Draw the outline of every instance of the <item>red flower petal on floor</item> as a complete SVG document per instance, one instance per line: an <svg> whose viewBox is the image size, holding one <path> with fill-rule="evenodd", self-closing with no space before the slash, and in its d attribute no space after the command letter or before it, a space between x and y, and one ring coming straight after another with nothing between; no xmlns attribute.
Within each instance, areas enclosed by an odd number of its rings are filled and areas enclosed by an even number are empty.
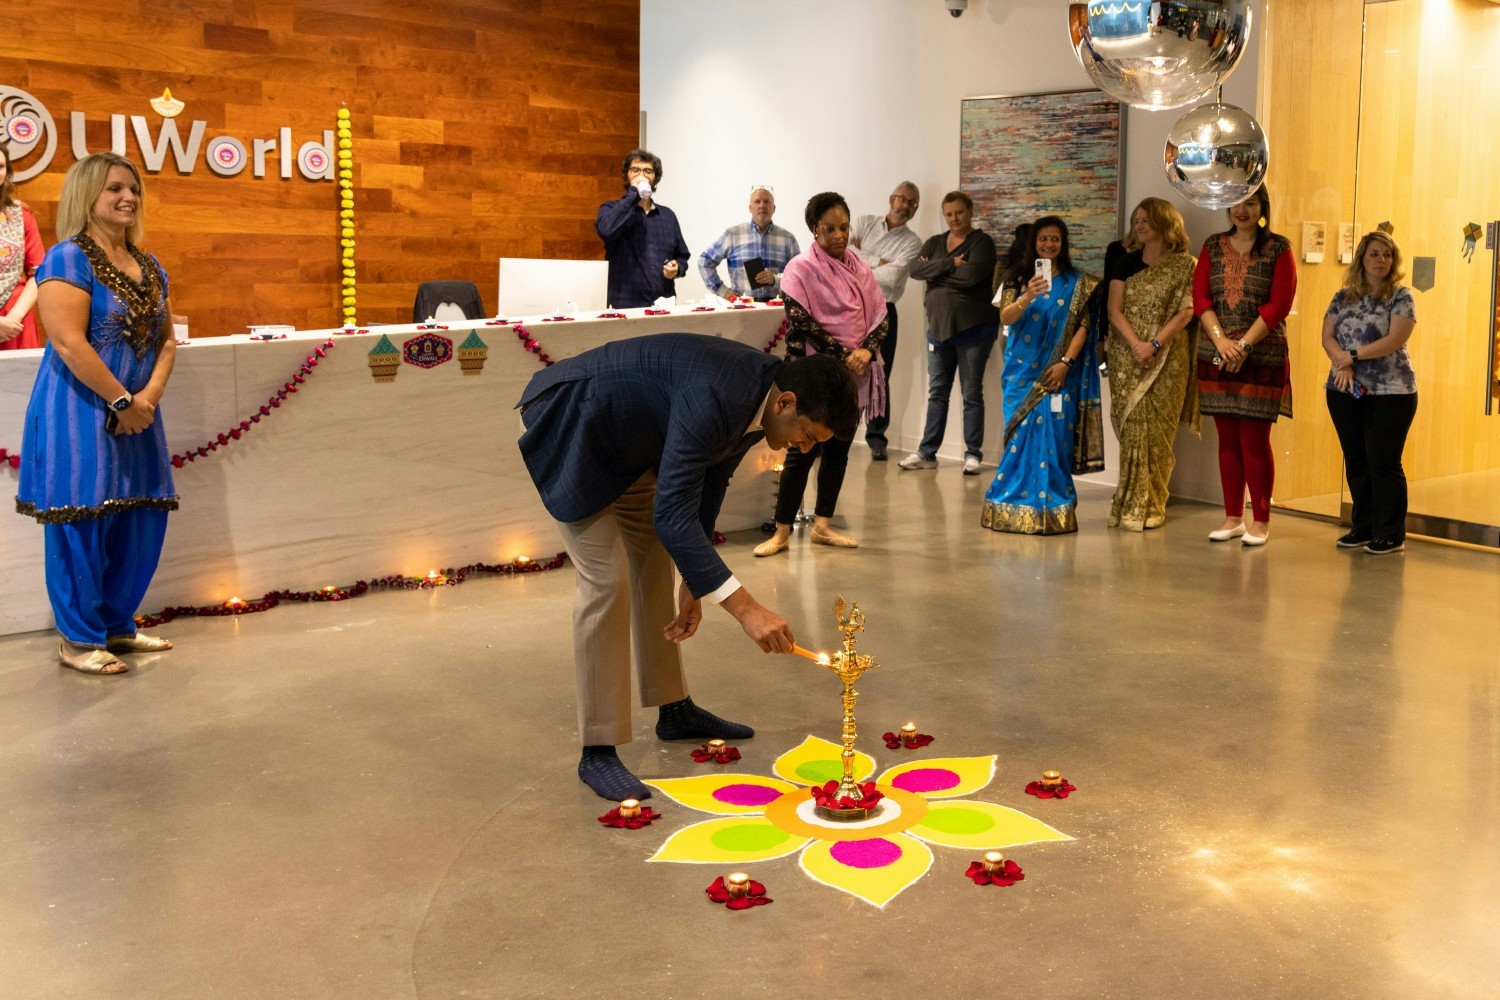
<svg viewBox="0 0 1500 1000"><path fill-rule="evenodd" d="M1070 793L1078 789L1064 778L1062 785L1055 789L1044 789L1039 781L1031 781L1025 788L1025 793L1044 799L1057 798L1066 799Z"/></svg>
<svg viewBox="0 0 1500 1000"><path fill-rule="evenodd" d="M649 807L643 807L639 816L627 818L621 816L618 806L597 818L600 823L610 827L637 830L647 826L656 819L662 817L660 813L656 813Z"/></svg>
<svg viewBox="0 0 1500 1000"><path fill-rule="evenodd" d="M983 863L977 860L971 863L965 874L978 886L992 885L1007 887L1025 878L1024 873L1018 864L1008 859L1003 862L1002 871L992 873L985 871Z"/></svg>
<svg viewBox="0 0 1500 1000"><path fill-rule="evenodd" d="M748 894L732 898L726 886L724 878L720 875L705 890L710 901L723 905L730 909L742 910L771 903L772 899L766 896L766 889L763 884L753 880L750 881Z"/></svg>

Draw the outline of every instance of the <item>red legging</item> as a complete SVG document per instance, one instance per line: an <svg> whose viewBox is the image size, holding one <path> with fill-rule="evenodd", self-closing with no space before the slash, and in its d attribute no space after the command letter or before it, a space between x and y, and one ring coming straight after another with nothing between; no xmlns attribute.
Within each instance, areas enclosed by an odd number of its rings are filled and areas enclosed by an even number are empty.
<svg viewBox="0 0 1500 1000"><path fill-rule="evenodd" d="M1253 521L1268 523L1275 467L1270 442L1271 422L1217 415L1214 419L1218 434L1218 455L1226 514L1231 517L1243 516L1245 490L1248 485L1252 503Z"/></svg>

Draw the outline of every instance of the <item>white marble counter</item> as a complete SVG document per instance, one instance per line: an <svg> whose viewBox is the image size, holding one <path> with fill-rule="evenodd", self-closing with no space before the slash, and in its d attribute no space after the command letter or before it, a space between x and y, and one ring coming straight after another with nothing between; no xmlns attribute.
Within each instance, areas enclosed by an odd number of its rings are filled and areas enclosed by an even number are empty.
<svg viewBox="0 0 1500 1000"><path fill-rule="evenodd" d="M327 330L294 332L283 339L256 343L244 335L194 342L182 347L161 413L173 453L184 453L239 425L295 374L309 353L326 339L336 343L298 391L241 439L174 472L182 509L171 515L162 563L141 610L255 597L276 589L303 590L397 573L419 576L434 568L553 555L562 548L515 449L519 426L514 404L541 362L524 348L511 327L469 321L432 331L459 348L474 330L488 347L482 371L465 376L459 358L430 368L400 362L393 381L375 382L368 354L384 335L398 350L425 331L413 325L386 326L346 337ZM778 307L697 312L684 308L653 318L628 309L626 319L521 320L554 361L612 340L659 332L701 332L765 347L784 315ZM44 588L42 530L35 521L12 512L18 471L0 465L9 513L0 517L0 635L52 627ZM750 528L771 518L772 500L768 471L778 456L761 445L746 458L729 492L720 522L721 531ZM0 448L20 450L23 415L42 351L0 352Z"/></svg>

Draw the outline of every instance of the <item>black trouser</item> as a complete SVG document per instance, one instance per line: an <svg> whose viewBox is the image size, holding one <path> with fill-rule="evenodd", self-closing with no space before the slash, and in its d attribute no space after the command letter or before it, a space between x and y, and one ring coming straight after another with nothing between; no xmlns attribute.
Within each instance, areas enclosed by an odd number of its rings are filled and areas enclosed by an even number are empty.
<svg viewBox="0 0 1500 1000"><path fill-rule="evenodd" d="M832 438L826 442L815 445L807 454L795 449L788 450L780 477L774 522L781 526L793 524L802 500L813 461L821 459L817 479L817 496L815 515L819 517L832 517L845 475L851 442Z"/></svg>
<svg viewBox="0 0 1500 1000"><path fill-rule="evenodd" d="M888 331L880 349L880 356L882 360L886 378L886 413L878 417L872 417L867 421L866 442L871 449L885 449L888 444L886 432L890 422L890 412L892 397L890 387L897 342L897 329L898 321L896 304L887 302L886 313L888 320Z"/></svg>
<svg viewBox="0 0 1500 1000"><path fill-rule="evenodd" d="M1352 504L1352 530L1356 536L1381 540L1404 541L1408 500L1407 483L1401 461L1402 451L1417 408L1417 394L1370 395L1360 398L1329 388L1326 392L1328 408L1341 444Z"/></svg>

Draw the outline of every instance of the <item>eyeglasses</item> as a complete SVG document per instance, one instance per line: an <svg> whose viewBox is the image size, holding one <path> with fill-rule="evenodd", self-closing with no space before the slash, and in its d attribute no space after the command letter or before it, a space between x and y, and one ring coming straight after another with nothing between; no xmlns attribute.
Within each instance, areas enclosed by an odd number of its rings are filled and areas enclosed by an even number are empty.
<svg viewBox="0 0 1500 1000"><path fill-rule="evenodd" d="M774 198L775 194L775 190L772 186L764 184L754 184L750 190L750 195L753 197L756 192L764 190Z"/></svg>

